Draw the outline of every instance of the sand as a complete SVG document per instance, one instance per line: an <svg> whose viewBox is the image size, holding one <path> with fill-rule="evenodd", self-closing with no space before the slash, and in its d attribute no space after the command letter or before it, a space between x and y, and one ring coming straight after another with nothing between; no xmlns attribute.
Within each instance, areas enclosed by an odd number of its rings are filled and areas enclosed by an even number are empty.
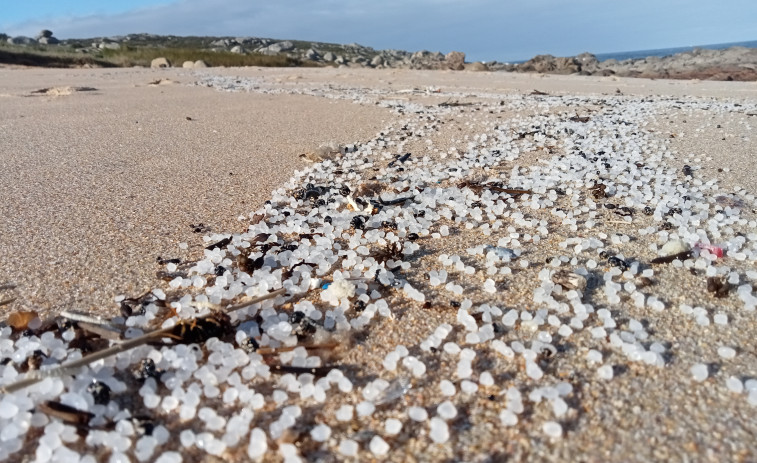
<svg viewBox="0 0 757 463"><path fill-rule="evenodd" d="M0 175L0 248L2 252L0 280L17 284L18 307L45 312L67 309L91 311L112 309L114 295L143 293L156 285L157 258L176 258L180 242L198 245L201 234L194 233L192 225L203 224L208 231L219 232L238 228L237 217L260 206L270 195L271 190L288 179L294 169L305 166L299 155L329 141L356 142L372 137L390 116L386 110L309 97L224 94L205 88L188 86L194 79L182 71L118 70L0 70L2 108L0 141L3 148Z"/></svg>
<svg viewBox="0 0 757 463"><path fill-rule="evenodd" d="M304 163L298 155L326 142L361 143L411 117L413 105L461 104L437 119L437 128L405 144L404 150L438 159L441 152L464 151L469 138L515 118L551 111L566 115L591 116L597 108L570 105L571 94L672 100L669 110L659 112L647 127L666 142L676 170L691 164L702 179L718 178L723 194L756 194L757 171L751 158L757 147L750 130L757 118L743 113L712 114L705 110L675 109L675 98L755 104L755 83L676 81L593 77L453 72L332 69L212 69L194 72L179 70L0 70L2 168L1 172L0 281L14 281L17 300L2 311L37 310L46 314L72 308L115 315L114 295L135 295L166 284L156 277L156 257L200 258L205 232L194 233L192 226L201 223L213 232L244 232L246 225L237 219L255 210ZM407 424L400 435L390 440L392 461L752 461L756 460L754 406L724 387L725 377L757 378L757 344L753 338L754 314L744 311L738 298L715 299L702 289L703 276L656 266L654 293L664 297L669 307L662 314L624 304L622 312L610 306L619 322L634 318L645 321L652 340L662 342L670 359L664 368L628 362L608 345L600 349L616 372L613 381L599 380L583 358L599 342L586 331L562 342L557 357L544 367L549 378L572 383L561 439L551 439L542 432L542 423L553 419L548 403L530 403L518 426L502 428L498 416L504 400L500 393L512 385L528 391L534 387L520 367L490 352L478 354L475 371L492 371L497 384L455 398L459 416L450 422L451 442L432 445L426 428ZM413 303L396 290L390 297L395 318L380 318L349 340L349 349L337 357L358 389L379 376L392 380L403 375L382 371L381 360L399 344L425 360L429 373L415 380L408 396L345 429L332 417L338 405L362 401L358 390L321 406L302 400L306 412L294 438L305 459L339 460L336 441L321 447L308 439L307 423L324 422L361 443L361 459L371 458L367 443L389 417L403 419L405 406L424 406L433 414L441 401L438 380L454 377L457 356L422 354L417 347L440 323L456 324L458 296L424 284L424 273L441 267L437 258L441 253L462 255L467 265L478 265L465 249L492 240L449 221L452 232L447 238L420 240L423 250L403 276L425 291L428 305ZM571 234L563 229L529 251L530 267L501 280L499 295L484 294L479 288L485 277L454 274L476 306L485 302L511 308L529 308L532 287L547 258L570 253L558 245ZM631 227L604 210L600 230L635 237L622 251L646 262L655 256L637 231L647 219L638 213ZM493 112L498 96L525 95L535 90L565 97L566 106ZM678 305L685 302L728 314L731 324L726 328L700 326L678 312ZM702 384L691 380L689 369L696 362L710 363L713 376ZM547 148L524 153L517 161L521 167L536 165L552 155ZM235 86L253 91L223 92L206 85L225 82L218 77L232 76ZM737 358L725 362L716 352L721 345L737 346ZM596 306L606 307L595 281L587 296ZM754 270L754 262L731 263L738 271ZM507 333L509 341L530 336L513 330ZM537 219L555 220L542 211L530 214ZM397 114L397 103L409 106L406 114ZM239 458L245 451L237 449L224 458ZM393 110L376 103L393 100ZM263 430L272 420L260 417ZM754 221L754 211L743 212Z"/></svg>

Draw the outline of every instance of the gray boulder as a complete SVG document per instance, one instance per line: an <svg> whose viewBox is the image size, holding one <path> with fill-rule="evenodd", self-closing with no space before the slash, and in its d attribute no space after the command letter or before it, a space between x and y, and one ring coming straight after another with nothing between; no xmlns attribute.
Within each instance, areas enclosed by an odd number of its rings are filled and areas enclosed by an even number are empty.
<svg viewBox="0 0 757 463"><path fill-rule="evenodd" d="M122 47L119 43L115 42L103 42L98 45L98 48L103 49L118 50Z"/></svg>
<svg viewBox="0 0 757 463"><path fill-rule="evenodd" d="M578 63L580 65L581 71L590 71L596 69L599 63L599 62L595 55L585 52L576 56L575 59Z"/></svg>
<svg viewBox="0 0 757 463"><path fill-rule="evenodd" d="M35 43L35 40L29 37L23 36L18 36L14 37L11 37L7 39L8 44L22 45L26 45L30 44Z"/></svg>
<svg viewBox="0 0 757 463"><path fill-rule="evenodd" d="M456 70L465 70L465 54L461 52L453 51L445 55L444 64L447 69Z"/></svg>
<svg viewBox="0 0 757 463"><path fill-rule="evenodd" d="M50 36L52 37L42 37L37 40L38 43L46 45L55 45L60 43L60 42L57 38Z"/></svg>
<svg viewBox="0 0 757 463"><path fill-rule="evenodd" d="M194 68L194 63L195 62L187 60L189 61L184 61L182 65L182 68Z"/></svg>
<svg viewBox="0 0 757 463"><path fill-rule="evenodd" d="M194 62L194 68L207 68L208 66L208 64L203 60L198 60Z"/></svg>
<svg viewBox="0 0 757 463"><path fill-rule="evenodd" d="M230 43L229 39L219 39L210 43L211 48L212 47L219 48L224 48L228 47Z"/></svg>
<svg viewBox="0 0 757 463"><path fill-rule="evenodd" d="M520 72L532 72L558 74L570 74L580 72L580 66L577 60L572 57L555 57L551 55L538 55L530 60L519 65L517 69Z"/></svg>
<svg viewBox="0 0 757 463"><path fill-rule="evenodd" d="M282 41L284 42L279 42L268 46L268 50L277 53L288 51L294 49L294 44L290 41Z"/></svg>
<svg viewBox="0 0 757 463"><path fill-rule="evenodd" d="M233 53L239 54L243 54L245 53L245 49L240 45L237 45L233 47L229 50Z"/></svg>
<svg viewBox="0 0 757 463"><path fill-rule="evenodd" d="M311 48L305 52L304 57L307 59L311 60L316 61L320 59L320 57L319 53L315 50Z"/></svg>
<svg viewBox="0 0 757 463"><path fill-rule="evenodd" d="M328 52L324 54L323 59L326 61L330 62L335 61L336 57L336 55L332 52Z"/></svg>
<svg viewBox="0 0 757 463"><path fill-rule="evenodd" d="M169 60L164 57L158 57L160 58L156 58L151 61L151 68L167 68L171 67L171 64Z"/></svg>
<svg viewBox="0 0 757 463"><path fill-rule="evenodd" d="M378 55L372 59L370 63L372 67L373 66L376 67L384 65L384 59L382 56Z"/></svg>

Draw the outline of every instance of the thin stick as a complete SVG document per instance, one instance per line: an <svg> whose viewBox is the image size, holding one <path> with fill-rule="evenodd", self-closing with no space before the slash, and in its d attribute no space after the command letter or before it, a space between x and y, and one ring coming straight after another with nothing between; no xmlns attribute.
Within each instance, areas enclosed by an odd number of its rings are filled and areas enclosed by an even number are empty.
<svg viewBox="0 0 757 463"><path fill-rule="evenodd" d="M136 338L124 341L111 347L91 354L82 358L62 364L56 368L45 370L40 370L33 372L27 374L26 378L0 388L0 392L5 393L12 393L32 385L42 380L47 377L57 376L87 365L94 362L145 344L170 333L176 326L171 326L150 332ZM227 308L226 311L233 311L241 309L262 301L276 297L287 291L283 288L267 294L256 297L245 303Z"/></svg>
<svg viewBox="0 0 757 463"><path fill-rule="evenodd" d="M228 307L223 310L227 312L232 312L240 310L248 307L259 302L269 299L274 298L285 293L287 289L283 288L279 289L264 295L256 297L246 302Z"/></svg>
<svg viewBox="0 0 757 463"><path fill-rule="evenodd" d="M64 363L56 368L48 370L39 370L34 372L28 373L26 378L1 388L0 392L7 393L11 393L32 385L47 377L56 376L58 373L73 370L87 365L94 362L144 344L156 338L169 333L175 327L171 327L163 328L123 342L106 349L102 350L76 360Z"/></svg>
<svg viewBox="0 0 757 463"><path fill-rule="evenodd" d="M18 298L12 298L8 299L0 301L0 306L6 305L11 303L15 301Z"/></svg>

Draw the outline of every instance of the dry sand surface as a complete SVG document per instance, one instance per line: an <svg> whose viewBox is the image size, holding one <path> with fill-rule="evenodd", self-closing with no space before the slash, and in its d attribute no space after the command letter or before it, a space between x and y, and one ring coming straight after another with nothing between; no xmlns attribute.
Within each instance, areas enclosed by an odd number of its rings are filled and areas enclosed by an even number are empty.
<svg viewBox="0 0 757 463"><path fill-rule="evenodd" d="M237 215L256 209L269 197L270 191L289 178L293 170L305 164L298 155L330 141L357 142L371 138L390 116L385 109L362 107L346 102L288 95L227 94L188 85L195 80L190 74L173 71L158 73L148 70L1 70L0 80L2 165L0 187L0 247L3 251L0 275L18 285L18 303L26 309L44 311L68 309L89 310L112 308L113 295L141 293L156 286L157 257L174 258L180 242L199 244L192 225L202 224L213 232L238 229Z"/></svg>
<svg viewBox="0 0 757 463"><path fill-rule="evenodd" d="M340 69L74 70L0 69L0 280L17 286L0 292L3 314L35 310L45 318L65 309L118 315L117 295L136 297L155 288L186 315L204 307L186 301L232 302L282 286L280 268L322 257L318 238L304 235L337 229L335 265L300 265L292 278L300 289L317 276L357 292L331 305L318 284L294 308L313 316L316 334L300 333L302 344L340 341L333 353L311 352L349 378L349 388L332 372L314 395L309 376L255 374L240 386L243 364L228 372L237 382L192 376L176 389L164 383L180 369L166 358L178 347L142 347L129 358L53 380L68 391L80 391L95 377L112 386L112 409L94 404L91 395L38 386L1 397L30 418L0 416L0 424L20 427L0 436L0 458L63 458L65 449L106 458L176 461L239 460L250 458L266 443L265 461L279 461L295 455L311 461L757 461L757 350L754 297L757 232L755 225L757 84L491 73ZM45 399L89 409L100 420L88 437L55 442L42 436L47 423L35 405ZM239 314L258 317L242 328L271 346L296 344L297 338L276 332L272 320L293 310L287 296ZM20 334L2 331L0 383L7 384L28 368ZM242 276L238 256L259 232L272 233L275 246L294 244L293 250L270 251L263 267ZM200 400L234 425L216 427L213 416L190 420L163 398L173 393L181 404L192 383L200 385ZM145 414L161 431L154 442L122 426L111 432L102 424L126 417ZM358 149L323 164L310 165L298 156L332 140ZM388 201L410 195L413 199L359 214L335 189L348 184L350 197ZM663 245L679 238L694 249L688 260L652 266ZM166 374L149 389L127 374L149 355ZM385 241L402 241L406 265L389 273ZM158 278L155 272L177 270L157 262L158 256L182 261L171 283ZM707 241L726 247L726 256L711 260L695 245ZM706 290L708 275L732 282L721 298ZM341 280L374 272L380 266L383 283ZM288 198L301 189L325 201L320 205ZM147 300L145 310L163 320L170 310ZM232 234L234 241L212 252L202 248ZM501 262L486 253L517 251L510 262ZM134 316L129 324L145 329L161 325ZM351 419L340 419L343 404L359 407ZM206 262L210 271L192 271L182 262ZM120 450L107 450L96 441L124 443ZM441 269L450 273L447 282L432 281ZM242 362L265 367L259 355ZM503 192L502 188L529 190L526 195ZM567 277L579 287L554 285ZM267 361L292 362L291 354ZM279 428L291 411L293 424ZM296 254L308 248L320 257ZM263 393L264 404L247 392ZM255 211L267 213L257 224Z"/></svg>

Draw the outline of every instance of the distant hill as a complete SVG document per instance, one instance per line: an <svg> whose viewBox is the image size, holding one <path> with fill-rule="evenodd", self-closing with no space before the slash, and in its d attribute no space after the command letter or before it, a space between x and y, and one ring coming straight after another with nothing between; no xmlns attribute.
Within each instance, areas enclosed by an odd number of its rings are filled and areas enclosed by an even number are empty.
<svg viewBox="0 0 757 463"><path fill-rule="evenodd" d="M459 68L460 55L464 64L464 54L458 53L450 62L443 53L426 51L378 50L357 44L340 44L295 40L282 40L254 37L210 37L133 34L119 36L58 40L48 31L43 31L35 38L1 36L3 44L0 48L0 53L5 52L6 58L0 55L0 61L5 62L8 54L25 54L28 62L30 54L41 54L40 65L47 66L50 61L61 63L68 59L72 65L79 65L83 60L93 66L149 66L154 58L165 57L174 65L181 66L184 62L202 60L210 66L338 66L380 68L432 69Z"/></svg>
<svg viewBox="0 0 757 463"><path fill-rule="evenodd" d="M0 63L34 66L57 67L83 67L179 66L184 67L226 66L338 66L363 68L438 69L548 73L657 78L726 80L757 80L757 49L738 46L722 49L708 49L696 48L669 56L647 56L623 60L609 59L601 60L593 54L585 53L572 57L556 57L549 55L539 55L522 63L465 63L465 53L454 51L447 54L427 51L378 50L355 43L345 44L252 37L211 37L134 34L119 36L58 40L50 30L43 30L35 37L10 37L0 33Z"/></svg>

